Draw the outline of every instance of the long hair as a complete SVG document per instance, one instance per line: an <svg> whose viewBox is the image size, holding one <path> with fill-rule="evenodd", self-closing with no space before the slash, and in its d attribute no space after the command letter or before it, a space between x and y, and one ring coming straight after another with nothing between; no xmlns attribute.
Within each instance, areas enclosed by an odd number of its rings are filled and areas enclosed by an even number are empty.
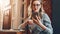
<svg viewBox="0 0 60 34"><path fill-rule="evenodd" d="M43 8L42 1L43 0L33 0L29 3L31 4L28 6L28 14L29 18L32 17L32 6L34 1L40 1L41 5L41 7L38 13L38 14L42 19L42 14L45 13Z"/></svg>

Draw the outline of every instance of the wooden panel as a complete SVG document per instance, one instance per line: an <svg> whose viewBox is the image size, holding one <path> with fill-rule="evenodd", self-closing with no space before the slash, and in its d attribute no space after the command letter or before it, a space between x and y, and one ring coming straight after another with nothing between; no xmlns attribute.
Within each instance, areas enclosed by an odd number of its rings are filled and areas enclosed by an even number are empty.
<svg viewBox="0 0 60 34"><path fill-rule="evenodd" d="M3 6L0 6L0 30L2 30L3 18L3 12L1 8Z"/></svg>
<svg viewBox="0 0 60 34"><path fill-rule="evenodd" d="M52 20L52 4L51 0L43 0L43 7L45 11L49 16Z"/></svg>
<svg viewBox="0 0 60 34"><path fill-rule="evenodd" d="M10 10L8 10L4 12L3 23L3 29L10 29L11 27L11 23L10 14Z"/></svg>

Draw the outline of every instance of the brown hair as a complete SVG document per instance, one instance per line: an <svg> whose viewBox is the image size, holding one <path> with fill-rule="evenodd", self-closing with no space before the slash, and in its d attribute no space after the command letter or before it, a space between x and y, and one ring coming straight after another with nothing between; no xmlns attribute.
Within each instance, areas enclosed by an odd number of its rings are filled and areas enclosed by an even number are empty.
<svg viewBox="0 0 60 34"><path fill-rule="evenodd" d="M32 0L31 3L31 11L32 13L32 6L34 1L40 1L41 5L41 7L38 13L38 14L42 19L42 14L45 13L42 5L42 0ZM31 12L30 15L32 18L32 14Z"/></svg>
<svg viewBox="0 0 60 34"><path fill-rule="evenodd" d="M31 5L31 9L33 4L34 1L39 1L42 5L42 0L32 0Z"/></svg>

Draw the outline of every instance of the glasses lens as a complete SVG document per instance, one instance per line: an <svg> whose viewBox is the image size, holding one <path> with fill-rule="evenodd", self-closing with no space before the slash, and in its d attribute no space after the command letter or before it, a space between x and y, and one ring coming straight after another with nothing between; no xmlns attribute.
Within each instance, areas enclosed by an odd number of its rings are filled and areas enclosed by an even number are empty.
<svg viewBox="0 0 60 34"><path fill-rule="evenodd" d="M33 6L40 6L40 4L33 4Z"/></svg>

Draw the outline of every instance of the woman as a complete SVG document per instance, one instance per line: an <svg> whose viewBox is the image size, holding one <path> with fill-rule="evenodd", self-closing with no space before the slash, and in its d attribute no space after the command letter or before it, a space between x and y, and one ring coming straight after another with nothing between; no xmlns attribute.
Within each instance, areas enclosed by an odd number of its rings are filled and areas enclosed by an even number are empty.
<svg viewBox="0 0 60 34"><path fill-rule="evenodd" d="M32 12L28 15L32 17L31 18L26 20L23 24L20 24L22 25L18 28L22 27L20 28L25 28L25 27L28 23L31 33L32 34L53 34L53 28L52 28L50 19L46 13L44 11L42 7L42 1L40 0L32 0L31 6Z"/></svg>

